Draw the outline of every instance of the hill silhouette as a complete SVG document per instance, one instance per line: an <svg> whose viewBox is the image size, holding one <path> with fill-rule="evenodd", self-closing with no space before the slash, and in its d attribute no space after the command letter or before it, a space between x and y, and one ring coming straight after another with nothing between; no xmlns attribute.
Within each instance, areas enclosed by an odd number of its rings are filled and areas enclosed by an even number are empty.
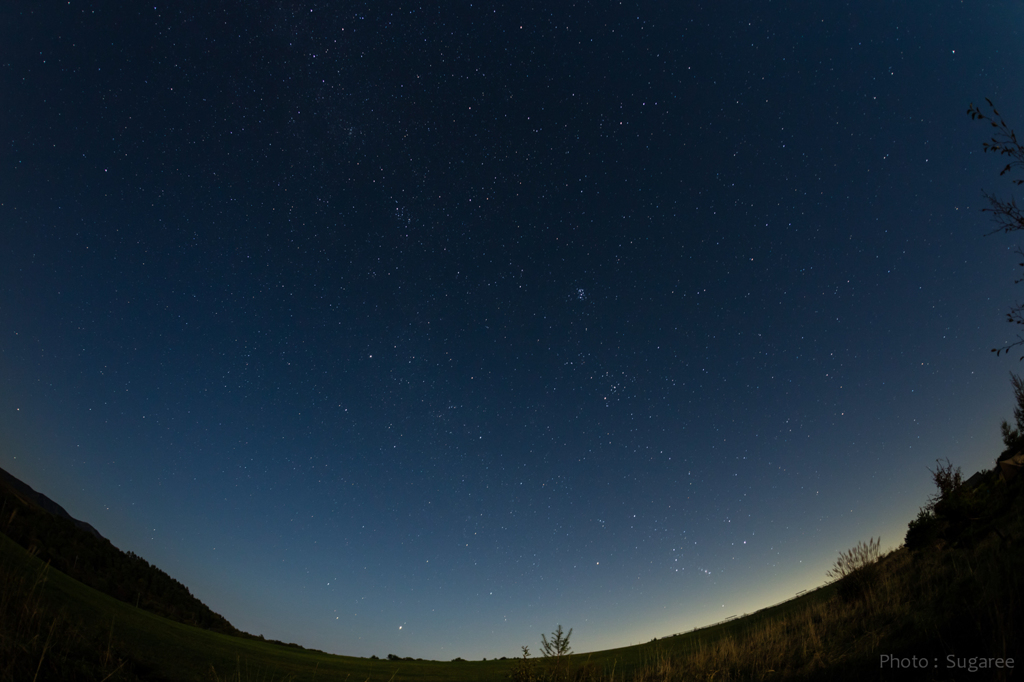
<svg viewBox="0 0 1024 682"><path fill-rule="evenodd" d="M117 599L177 622L224 634L251 636L235 628L227 619L213 611L191 593L188 588L136 554L120 550L88 523L75 519L62 507L4 470L0 468L0 531L38 558L78 581Z"/></svg>

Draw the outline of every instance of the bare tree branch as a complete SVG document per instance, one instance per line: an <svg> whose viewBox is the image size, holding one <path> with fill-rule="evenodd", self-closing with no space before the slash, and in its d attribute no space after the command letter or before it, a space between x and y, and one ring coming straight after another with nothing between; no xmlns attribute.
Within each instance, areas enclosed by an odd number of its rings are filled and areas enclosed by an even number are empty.
<svg viewBox="0 0 1024 682"><path fill-rule="evenodd" d="M1000 176L1016 170L1024 169L1024 147L1018 140L1014 130L1007 125L990 100L985 98L992 112L988 115L972 103L967 112L973 120L988 121L995 130L990 140L982 145L985 153L989 152L1008 157L1008 162L1000 172ZM1009 200L1004 200L993 194L982 192L989 205L983 212L992 213L992 219L996 226L985 235L1024 230L1024 214L1012 195ZM1024 325L1024 304L1016 303L1007 314L1007 322L1017 325ZM1017 340L1002 347L991 349L998 356L1018 346L1024 346L1024 333L1018 333ZM1010 181L1016 185L1024 185L1024 179L1017 178ZM1017 253L1024 257L1024 250L1018 247ZM1014 283L1024 281L1023 277ZM1019 264L1024 269L1024 261ZM1019 359L1024 361L1024 355Z"/></svg>

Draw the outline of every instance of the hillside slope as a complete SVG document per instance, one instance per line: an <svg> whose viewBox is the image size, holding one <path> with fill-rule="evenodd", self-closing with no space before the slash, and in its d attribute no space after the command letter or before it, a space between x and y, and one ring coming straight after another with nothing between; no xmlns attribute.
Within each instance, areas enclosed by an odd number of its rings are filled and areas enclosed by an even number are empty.
<svg viewBox="0 0 1024 682"><path fill-rule="evenodd" d="M38 558L78 581L122 601L175 621L226 634L244 635L222 616L214 612L190 593L187 587L135 554L121 551L87 523L74 519L59 505L0 468L0 531Z"/></svg>

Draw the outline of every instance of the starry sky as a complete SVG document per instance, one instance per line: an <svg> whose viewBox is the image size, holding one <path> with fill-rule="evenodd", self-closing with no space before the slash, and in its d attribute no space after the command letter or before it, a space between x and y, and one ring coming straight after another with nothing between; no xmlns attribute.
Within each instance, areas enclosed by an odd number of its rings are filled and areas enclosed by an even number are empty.
<svg viewBox="0 0 1024 682"><path fill-rule="evenodd" d="M999 160L980 151L990 130L966 116L967 105L991 98L1011 124L1024 125L1024 4L1015 0L878 2L372 2L184 0L167 4L13 1L0 12L0 465L168 573L242 630L337 653L445 659L513 656L562 623L578 652L641 642L755 610L821 584L838 552L872 536L894 548L932 488L928 468L946 456L968 473L992 466L1013 401L1007 373L1021 365L988 350L1014 339L1004 314L1019 293L1014 239L990 235L981 191L1010 196Z"/></svg>

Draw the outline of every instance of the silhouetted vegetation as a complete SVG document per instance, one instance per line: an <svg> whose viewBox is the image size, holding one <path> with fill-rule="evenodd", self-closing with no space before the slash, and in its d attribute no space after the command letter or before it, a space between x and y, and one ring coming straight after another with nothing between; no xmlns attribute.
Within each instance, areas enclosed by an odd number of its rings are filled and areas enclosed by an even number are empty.
<svg viewBox="0 0 1024 682"><path fill-rule="evenodd" d="M546 635L541 634L541 643L542 659L531 658L528 645L521 647L522 656L513 665L508 674L509 679L518 682L582 682L604 679L603 670L587 662L573 669L570 665L572 651L570 646L571 628L566 634L560 623L551 634L550 640Z"/></svg>
<svg viewBox="0 0 1024 682"><path fill-rule="evenodd" d="M540 679L536 660L531 658L528 646L521 646L522 657L516 660L509 672L508 678L514 682L538 682Z"/></svg>
<svg viewBox="0 0 1024 682"><path fill-rule="evenodd" d="M857 546L849 550L842 552L834 565L826 574L830 579L838 582L837 593L840 598L848 602L870 599L872 591L878 578L878 569L877 562L880 556L880 539L870 539L867 543L859 542Z"/></svg>
<svg viewBox="0 0 1024 682"><path fill-rule="evenodd" d="M933 545L939 540L942 528L934 514L931 510L923 507L919 511L918 516L909 523L907 533L905 537L905 546L912 551Z"/></svg>
<svg viewBox="0 0 1024 682"><path fill-rule="evenodd" d="M969 547L991 534L1002 536L1001 521L1014 499L1014 495L997 471L985 471L977 473L969 482L965 482L958 466L954 468L948 460L938 460L935 469L931 471L937 491L920 510L916 519L910 522L905 540L906 548L916 551L931 547L941 548L947 544L962 547Z"/></svg>
<svg viewBox="0 0 1024 682"><path fill-rule="evenodd" d="M1016 137L1014 130L1007 125L990 100L986 99L991 113L984 113L980 107L971 104L967 112L973 120L987 121L993 129L992 136L988 142L983 143L984 153L990 152L1007 158L1007 163L1000 172L1001 176L1024 167L1024 148ZM986 192L982 194L990 205L984 211L991 214L996 226L989 234L1014 232L1024 229L1024 215L1012 196L1008 201ZM1007 314L1007 321L1016 325L1024 325L1024 304L1015 304ZM993 348L992 351L998 355L1024 343L1024 338L1018 334L1017 340L1000 348ZM1024 179L1011 179L1014 185L1024 184ZM1018 255L1024 256L1024 251L1018 246L1017 251Z"/></svg>

